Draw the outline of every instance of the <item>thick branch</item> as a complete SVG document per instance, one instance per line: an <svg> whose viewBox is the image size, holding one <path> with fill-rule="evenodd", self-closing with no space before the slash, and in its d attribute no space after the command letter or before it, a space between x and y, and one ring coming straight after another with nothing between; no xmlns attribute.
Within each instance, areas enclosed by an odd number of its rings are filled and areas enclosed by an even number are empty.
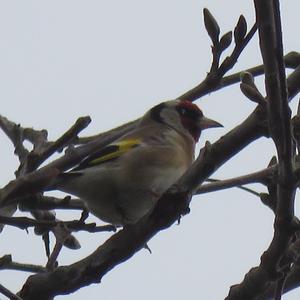
<svg viewBox="0 0 300 300"><path fill-rule="evenodd" d="M269 247L262 257L260 266L253 269L246 275L242 283L231 288L229 295L226 299L230 300L237 299L252 299L264 292L269 282L278 278L278 264L288 248L293 231L291 227L294 215L293 211L294 207L295 183L293 179L292 156L292 141L291 136L290 113L288 105L284 66L282 56L282 41L278 1L266 0L267 1L255 0L258 27L259 29L260 45L265 67L266 87L268 102L268 115L270 132L276 146L278 155L278 161L277 204L275 222L275 230L273 239ZM255 289L251 288L255 285Z"/></svg>
<svg viewBox="0 0 300 300"><path fill-rule="evenodd" d="M299 264L294 264L291 269L291 270L288 275L282 292L286 293L296 288L299 288L300 278L300 268ZM274 299L274 292L276 288L276 282L272 282L263 294L256 298L254 299L257 300L270 300Z"/></svg>

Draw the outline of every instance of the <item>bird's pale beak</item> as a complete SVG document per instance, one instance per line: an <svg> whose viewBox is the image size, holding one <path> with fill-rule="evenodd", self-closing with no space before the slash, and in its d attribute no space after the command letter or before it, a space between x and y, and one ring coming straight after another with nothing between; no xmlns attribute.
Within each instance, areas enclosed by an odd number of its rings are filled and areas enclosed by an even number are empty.
<svg viewBox="0 0 300 300"><path fill-rule="evenodd" d="M203 116L199 119L198 124L199 128L203 129L201 130L205 129L217 127L223 127L223 125L218 122Z"/></svg>

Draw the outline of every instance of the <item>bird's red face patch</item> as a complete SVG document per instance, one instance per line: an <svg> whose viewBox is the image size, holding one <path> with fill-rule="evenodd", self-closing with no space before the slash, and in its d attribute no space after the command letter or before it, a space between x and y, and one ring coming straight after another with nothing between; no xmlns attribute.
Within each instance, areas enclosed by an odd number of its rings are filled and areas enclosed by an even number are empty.
<svg viewBox="0 0 300 300"><path fill-rule="evenodd" d="M191 102L187 101L181 101L177 106L176 108L180 116L182 124L190 133L196 142L198 142L201 132L201 128L199 128L198 123L200 118L203 117L203 114L199 107Z"/></svg>
<svg viewBox="0 0 300 300"><path fill-rule="evenodd" d="M185 101L181 101L177 106L177 107L182 108L184 108L188 110L192 110L193 112L193 110L199 112L202 116L202 112L199 107L195 104L189 101L183 100Z"/></svg>

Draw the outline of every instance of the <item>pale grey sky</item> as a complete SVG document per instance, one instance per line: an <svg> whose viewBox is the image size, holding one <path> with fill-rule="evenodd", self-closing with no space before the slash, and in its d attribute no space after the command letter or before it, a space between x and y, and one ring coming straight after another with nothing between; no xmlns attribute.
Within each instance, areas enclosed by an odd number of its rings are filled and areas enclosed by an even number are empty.
<svg viewBox="0 0 300 300"><path fill-rule="evenodd" d="M48 129L50 139L58 137L80 116L91 115L93 122L84 133L88 135L103 131L133 119L143 114L147 109L163 100L175 98L195 85L203 79L210 66L210 43L203 25L202 8L208 7L219 22L223 34L233 28L240 14L244 14L250 28L254 21L254 10L252 1L228 1L130 0L109 1L99 0L80 1L76 0L28 1L5 0L0 2L0 82L1 114L23 125ZM149 243L152 254L145 250L141 251L128 261L116 268L103 278L102 283L84 288L74 294L56 298L74 300L85 299L159 299L224 299L228 293L230 285L240 282L247 271L259 263L260 255L267 248L272 236L273 214L253 196L237 189L194 197L189 215L183 218L179 226L174 226L154 237ZM254 104L245 99L236 86L212 94L197 102L208 116L221 122L226 128L204 132L201 145L207 140L214 141L235 126L253 110ZM33 231L26 232L7 227L1 236L0 256L11 253L16 261L31 263L46 263L43 246L40 238L33 238ZM272 143L264 138L246 149L219 170L213 177L228 178L264 168L274 153ZM299 33L297 28L300 5L298 1L286 0L282 8L285 46L286 52L300 49ZM109 234L84 234L76 234L82 245L81 251L63 250L58 263L65 264L73 262L93 251ZM12 146L1 131L0 142L2 146L0 184L4 185L12 178L17 162ZM256 38L250 44L239 60L236 71L253 66L261 62ZM0 282L14 291L18 291L27 275L9 271L0 271ZM299 290L284 296L283 300L297 300L300 294ZM59 218L72 218L71 213L61 212ZM255 186L256 191L264 191L263 187Z"/></svg>

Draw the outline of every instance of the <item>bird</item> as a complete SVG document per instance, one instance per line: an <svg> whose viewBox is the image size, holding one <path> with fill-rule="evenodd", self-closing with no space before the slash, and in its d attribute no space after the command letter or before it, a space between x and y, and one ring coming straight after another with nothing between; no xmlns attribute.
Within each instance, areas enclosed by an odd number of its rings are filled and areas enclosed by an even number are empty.
<svg viewBox="0 0 300 300"><path fill-rule="evenodd" d="M151 212L161 195L182 176L194 161L195 146L200 137L202 130L215 127L223 127L220 123L206 117L197 105L187 100L169 100L152 107L139 121L136 127L131 131L110 144L86 157L76 166L72 169L59 175L52 187L63 192L74 195L82 199L91 213L103 221L118 226L124 226L135 223L140 219Z"/></svg>

